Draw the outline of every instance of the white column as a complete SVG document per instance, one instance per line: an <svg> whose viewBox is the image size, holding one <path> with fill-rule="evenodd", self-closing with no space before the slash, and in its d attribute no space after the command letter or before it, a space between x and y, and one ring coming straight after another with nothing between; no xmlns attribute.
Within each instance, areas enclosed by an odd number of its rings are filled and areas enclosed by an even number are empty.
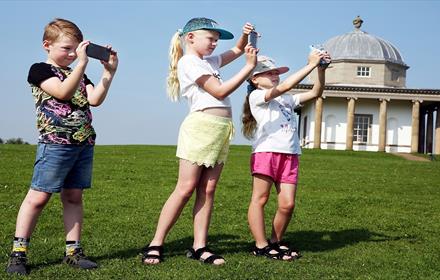
<svg viewBox="0 0 440 280"><path fill-rule="evenodd" d="M419 134L419 127L420 105L420 101L418 100L413 100L412 111L412 116L411 137L411 153L416 153L418 152Z"/></svg>
<svg viewBox="0 0 440 280"><path fill-rule="evenodd" d="M347 111L347 120L346 139L346 150L353 150L353 126L354 122L355 102L355 98L350 97L348 98Z"/></svg>
<svg viewBox="0 0 440 280"><path fill-rule="evenodd" d="M436 117L435 134L435 147L434 154L439 155L440 155L440 109L438 106L436 109Z"/></svg>
<svg viewBox="0 0 440 280"><path fill-rule="evenodd" d="M379 99L380 103L379 122L379 140L378 151L384 152L385 151L386 141L386 133L387 125L386 127L387 115L387 104L388 100L384 99Z"/></svg>
<svg viewBox="0 0 440 280"><path fill-rule="evenodd" d="M315 116L314 135L314 149L320 149L321 145L321 141L322 113L323 109L322 111L323 98L321 97L317 97L315 103Z"/></svg>

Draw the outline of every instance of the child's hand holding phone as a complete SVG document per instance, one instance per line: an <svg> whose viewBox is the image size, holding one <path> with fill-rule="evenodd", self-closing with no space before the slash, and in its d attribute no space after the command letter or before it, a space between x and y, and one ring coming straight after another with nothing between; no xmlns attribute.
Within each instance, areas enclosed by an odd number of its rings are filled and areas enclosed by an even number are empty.
<svg viewBox="0 0 440 280"><path fill-rule="evenodd" d="M86 52L87 56L103 61L108 62L110 57L111 52L110 48L107 48L93 43L89 43L86 48Z"/></svg>
<svg viewBox="0 0 440 280"><path fill-rule="evenodd" d="M249 42L252 47L256 49L257 47L258 33L254 30L249 33Z"/></svg>
<svg viewBox="0 0 440 280"><path fill-rule="evenodd" d="M321 58L320 61L319 66L323 68L324 69L328 67L331 62L330 56L328 55L323 46L319 45L311 45L309 47L311 51L316 51L320 53L321 54L325 54L325 57Z"/></svg>

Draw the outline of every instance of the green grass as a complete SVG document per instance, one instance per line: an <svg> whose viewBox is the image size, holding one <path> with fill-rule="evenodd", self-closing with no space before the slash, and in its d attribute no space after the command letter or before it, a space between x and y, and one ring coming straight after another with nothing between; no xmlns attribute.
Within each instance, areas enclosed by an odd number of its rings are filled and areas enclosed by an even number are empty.
<svg viewBox="0 0 440 280"><path fill-rule="evenodd" d="M191 201L170 234L165 245L165 262L157 266L145 266L140 264L139 251L152 237L161 207L175 186L177 175L177 162L174 146L97 146L95 152L93 188L85 193L85 219L82 242L88 255L99 262L100 268L93 271L80 271L61 265L64 245L60 196L55 195L43 212L33 235L30 250L31 279L250 279L440 279L440 161L424 162L412 162L389 154L360 152L305 150L301 157L299 186L295 214L285 236L286 240L300 248L304 257L294 262L283 262L253 257L248 253L253 242L247 226L247 207L251 192L251 179L248 167L250 148L246 146L233 146L217 190L215 207L210 232L210 246L228 260L225 267L213 267L185 258L185 251L192 243ZM17 212L30 182L36 146L20 145L0 145L0 251L0 262L5 268L11 247ZM276 205L274 192L266 208L268 230ZM8 278L2 268L0 278Z"/></svg>

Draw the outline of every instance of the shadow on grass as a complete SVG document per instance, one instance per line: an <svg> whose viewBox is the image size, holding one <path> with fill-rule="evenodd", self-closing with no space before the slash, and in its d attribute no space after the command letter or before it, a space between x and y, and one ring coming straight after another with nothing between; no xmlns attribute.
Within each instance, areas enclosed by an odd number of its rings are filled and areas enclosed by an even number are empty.
<svg viewBox="0 0 440 280"><path fill-rule="evenodd" d="M224 234L217 235L210 235L209 238L211 247L215 252L220 254L229 253L234 253L246 251L249 251L250 243L237 241L240 236ZM126 260L138 257L140 263L140 253L143 247L138 247L136 248L125 248L120 250L116 250L108 253L96 256L92 255L88 255L90 259L99 263L99 261L117 259ZM192 245L193 241L193 237L187 237L164 243L164 254L165 258L175 256L184 256L186 252ZM53 259L38 263L33 263L28 266L30 270L37 271L46 267L62 264L62 258L58 259Z"/></svg>
<svg viewBox="0 0 440 280"><path fill-rule="evenodd" d="M286 233L284 240L290 243L303 252L320 252L329 251L364 242L383 242L396 241L404 239L413 240L415 237L408 237L390 236L379 233L372 232L367 229L351 229L336 231L302 231ZM226 254L249 253L253 245L253 241L249 242L242 241L239 235L221 234L209 236L210 244L214 251L219 254ZM178 256L185 255L187 249L192 246L193 237L186 237L184 238L175 240L165 243L165 257ZM90 256L92 260L98 261L113 259L129 259L139 257L142 247L136 248L127 248L110 252L110 253L97 256ZM56 259L30 265L30 270L38 270L44 267L60 264L63 259Z"/></svg>
<svg viewBox="0 0 440 280"><path fill-rule="evenodd" d="M238 235L222 234L216 235L209 235L209 247L213 249L217 253L221 254L226 253L234 253L246 251L249 251L250 247L250 243L242 241L238 241L241 239ZM193 241L193 237L189 236L181 239L173 240L169 242L165 242L164 247L164 257L176 256L180 256L185 255L188 249L192 247ZM127 259L139 256L142 249L142 246L137 248L133 248L112 252L112 253L94 257L95 260L110 259Z"/></svg>
<svg viewBox="0 0 440 280"><path fill-rule="evenodd" d="M405 237L393 236L389 236L384 234L373 232L367 229L351 229L336 231L303 231L287 233L286 232L284 240L292 244L301 251L318 252L328 251L337 249L363 242L385 242L406 239L412 240L414 238L406 236Z"/></svg>

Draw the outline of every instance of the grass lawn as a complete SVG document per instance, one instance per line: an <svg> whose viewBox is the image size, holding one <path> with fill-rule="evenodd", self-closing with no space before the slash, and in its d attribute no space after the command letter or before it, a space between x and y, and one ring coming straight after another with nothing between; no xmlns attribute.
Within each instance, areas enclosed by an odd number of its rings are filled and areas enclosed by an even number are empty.
<svg viewBox="0 0 440 280"><path fill-rule="evenodd" d="M85 219L82 242L88 255L99 262L100 268L93 271L79 271L61 264L64 248L61 204L58 195L54 196L42 213L32 238L29 256L31 270L30 279L440 279L440 161L413 162L385 153L304 150L301 159L300 177L295 214L284 238L300 249L304 257L293 262L276 261L250 256L252 240L247 224L247 208L251 192L251 179L248 166L250 150L249 146L233 146L217 190L215 207L210 232L210 246L226 258L227 264L223 267L208 266L186 258L185 251L192 243L191 201L172 230L165 245L165 262L156 266L142 266L138 253L152 237L161 207L175 186L177 174L177 163L174 146L97 146L95 152L93 188L84 193ZM29 186L36 146L24 145L0 145L0 249L1 279L9 278L4 271L10 251L17 212ZM276 206L275 196L274 191L266 208L267 231Z"/></svg>

